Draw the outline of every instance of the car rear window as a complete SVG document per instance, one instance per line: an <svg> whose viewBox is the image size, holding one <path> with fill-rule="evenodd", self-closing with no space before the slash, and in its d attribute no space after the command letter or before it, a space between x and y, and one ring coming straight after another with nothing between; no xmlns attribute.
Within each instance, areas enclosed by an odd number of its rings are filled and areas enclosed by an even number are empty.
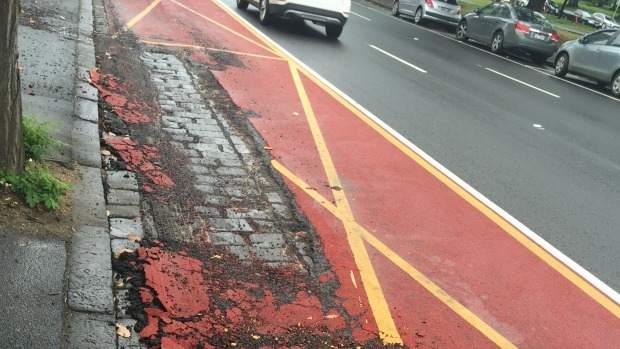
<svg viewBox="0 0 620 349"><path fill-rule="evenodd" d="M542 14L533 11L526 8L515 8L517 15L518 20L526 22L540 25L551 28L551 25Z"/></svg>
<svg viewBox="0 0 620 349"><path fill-rule="evenodd" d="M453 5L459 5L457 1L458 0L435 0L437 1L447 3Z"/></svg>

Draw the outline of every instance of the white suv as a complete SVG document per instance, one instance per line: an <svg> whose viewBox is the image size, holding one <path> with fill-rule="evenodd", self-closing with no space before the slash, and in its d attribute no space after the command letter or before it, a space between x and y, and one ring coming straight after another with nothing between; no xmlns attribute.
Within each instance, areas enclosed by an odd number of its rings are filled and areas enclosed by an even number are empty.
<svg viewBox="0 0 620 349"><path fill-rule="evenodd" d="M267 25L273 16L294 20L307 20L318 25L325 26L326 34L329 38L338 38L342 32L344 26L348 19L351 6L351 0L236 0L236 4L239 9L245 10L251 4L259 9L259 20L261 24Z"/></svg>

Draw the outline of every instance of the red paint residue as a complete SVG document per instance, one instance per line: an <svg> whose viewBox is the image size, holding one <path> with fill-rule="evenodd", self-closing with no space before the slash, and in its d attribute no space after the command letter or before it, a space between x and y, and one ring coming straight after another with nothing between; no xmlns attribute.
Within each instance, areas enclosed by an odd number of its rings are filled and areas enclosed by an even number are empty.
<svg viewBox="0 0 620 349"><path fill-rule="evenodd" d="M139 100L139 97L133 97L129 91L130 84L119 82L118 78L105 74L101 74L95 70L89 70L91 78L90 83L99 90L101 99L111 106L115 113L124 121L129 124L146 123L151 121L151 118L140 111L150 109L147 105L141 102L133 101L128 101L129 98Z"/></svg>
<svg viewBox="0 0 620 349"><path fill-rule="evenodd" d="M339 331L347 331L347 323L337 309L327 309L316 296L304 290L305 283L297 284L298 293L289 296L290 301L284 303L265 285L222 277L221 271L229 266L220 256L214 257L212 262L202 262L183 253L171 252L159 247L138 249L138 262L142 264L146 281L145 287L140 291L148 323L140 332L140 337L158 342L153 348L176 348L189 349L199 347L203 348L240 347L252 343L261 348L296 348L301 347L288 335L294 331L334 338L339 338ZM272 342L278 337L279 345L264 345L259 341L266 338Z"/></svg>
<svg viewBox="0 0 620 349"><path fill-rule="evenodd" d="M105 142L116 151L123 160L128 170L140 172L144 175L154 184L161 187L170 188L174 186L175 184L168 176L164 174L159 166L154 165L151 161L153 159L157 159L160 157L157 152L157 148L150 146L140 146L130 139L105 139Z"/></svg>

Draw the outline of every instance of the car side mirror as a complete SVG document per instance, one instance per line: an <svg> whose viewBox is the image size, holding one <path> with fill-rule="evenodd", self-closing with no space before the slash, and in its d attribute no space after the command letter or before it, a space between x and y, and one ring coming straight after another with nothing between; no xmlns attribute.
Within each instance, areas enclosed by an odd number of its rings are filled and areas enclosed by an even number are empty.
<svg viewBox="0 0 620 349"><path fill-rule="evenodd" d="M476 8L473 12L476 14L480 15L481 13L480 9L478 8Z"/></svg>
<svg viewBox="0 0 620 349"><path fill-rule="evenodd" d="M588 39L587 37L583 37L579 39L578 42L578 43L582 44L586 44L588 43Z"/></svg>

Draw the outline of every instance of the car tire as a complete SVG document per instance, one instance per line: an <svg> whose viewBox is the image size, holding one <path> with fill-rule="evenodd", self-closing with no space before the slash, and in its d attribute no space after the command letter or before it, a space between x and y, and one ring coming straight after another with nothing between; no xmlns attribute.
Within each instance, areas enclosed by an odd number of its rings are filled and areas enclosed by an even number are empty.
<svg viewBox="0 0 620 349"><path fill-rule="evenodd" d="M611 83L611 94L616 97L620 97L620 71L614 75L614 76Z"/></svg>
<svg viewBox="0 0 620 349"><path fill-rule="evenodd" d="M491 43L491 52L498 54L502 52L503 51L504 35L501 31L497 31L493 36Z"/></svg>
<svg viewBox="0 0 620 349"><path fill-rule="evenodd" d="M417 8L417 9L414 16L414 22L419 25L423 24L424 23L423 14L423 10L421 6Z"/></svg>
<svg viewBox="0 0 620 349"><path fill-rule="evenodd" d="M236 0L236 5L238 9L245 10L247 9L249 4L247 0Z"/></svg>
<svg viewBox="0 0 620 349"><path fill-rule="evenodd" d="M394 0L392 7L392 15L398 17L400 15L399 8L399 0Z"/></svg>
<svg viewBox="0 0 620 349"><path fill-rule="evenodd" d="M461 20L458 24L456 28L456 36L457 40L462 41L466 41L470 38L467 35L467 24L466 20Z"/></svg>
<svg viewBox="0 0 620 349"><path fill-rule="evenodd" d="M267 25L270 23L271 19L271 15L269 11L269 0L260 0L259 7L259 22L263 25Z"/></svg>
<svg viewBox="0 0 620 349"><path fill-rule="evenodd" d="M343 25L326 25L326 34L328 38L333 39L337 39L341 34L343 29Z"/></svg>
<svg viewBox="0 0 620 349"><path fill-rule="evenodd" d="M554 71L555 75L559 77L563 77L567 74L568 70L568 66L569 60L568 54L564 52L558 54L555 60L554 65Z"/></svg>

